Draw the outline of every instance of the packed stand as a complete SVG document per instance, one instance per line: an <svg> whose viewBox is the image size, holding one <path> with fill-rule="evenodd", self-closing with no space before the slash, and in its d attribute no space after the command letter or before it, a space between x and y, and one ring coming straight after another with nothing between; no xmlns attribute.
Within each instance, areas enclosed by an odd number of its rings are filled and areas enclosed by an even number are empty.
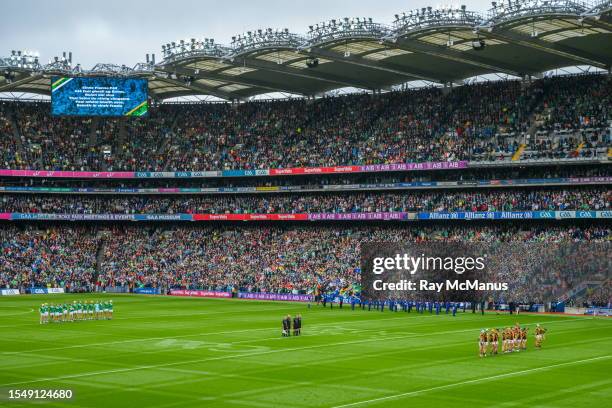
<svg viewBox="0 0 612 408"><path fill-rule="evenodd" d="M587 293L589 302L601 304L609 303L610 246L612 239L609 227L586 226L506 225L492 226L365 226L350 228L335 226L305 226L295 227L249 226L205 227L199 226L160 228L118 225L110 228L52 226L42 230L7 227L2 229L0 287L23 288L34 287L66 287L68 291L89 290L103 290L113 287L154 287L164 291L173 288L203 289L228 291L235 287L242 291L285 293L312 293L316 291L352 290L360 281L360 245L365 242L426 243L430 242L467 243L489 246L491 261L498 260L504 263L492 268L487 280L508 282L512 299L495 299L522 302L540 302L552 297L559 299L586 280L603 282L600 287Z"/></svg>
<svg viewBox="0 0 612 408"><path fill-rule="evenodd" d="M200 213L223 214L328 213L395 212L509 211L597 210L602 211L612 209L612 193L607 187L583 187L568 189L559 188L545 189L493 189L469 191L449 191L445 190L384 193L373 192L341 194L332 193L296 194L242 194L161 196L157 195L127 195L122 197L101 195L36 195L0 195L0 212L36 213L97 214L107 213L124 214L154 213L159 214Z"/></svg>
<svg viewBox="0 0 612 408"><path fill-rule="evenodd" d="M509 159L522 143L526 144L525 155L530 158L590 157L603 152L611 145L607 122L610 118L610 78L606 75L568 77L554 77L523 84L518 81L505 81L461 86L448 92L436 87L377 95L359 94L309 100L301 99L240 103L167 105L151 108L149 117L130 120L93 118L51 117L47 104L19 103L5 104L4 110L15 117L23 152L17 152L18 146L6 146L2 153L2 162L11 167L54 170L135 171L143 170L174 171L274 168L470 160L492 160ZM553 132L560 129L569 131L560 136Z"/></svg>
<svg viewBox="0 0 612 408"><path fill-rule="evenodd" d="M54 227L39 230L29 228L23 229L2 227L0 231L0 288L9 287L17 288L36 287L65 287L69 290L92 290L96 269L96 257L98 245L98 240L91 230L82 228Z"/></svg>
<svg viewBox="0 0 612 408"><path fill-rule="evenodd" d="M536 110L536 119L540 129L549 131L599 129L608 127L611 113L612 99L612 88L610 78L603 79L597 76L578 76L547 78L539 82L542 89L542 99Z"/></svg>
<svg viewBox="0 0 612 408"><path fill-rule="evenodd" d="M360 282L360 244L364 242L400 242L404 243L457 242L492 245L491 256L507 263L490 269L494 273L489 280L509 282L515 301L541 301L550 296L560 296L586 278L577 272L568 272L562 266L548 262L559 258L560 254L579 255L567 261L577 265L588 255L590 268L588 280L604 279L609 272L610 262L605 255L610 249L610 229L594 227L547 227L521 228L504 226L490 227L433 227L411 228L360 227L356 228L322 227L277 228L264 226L245 228L236 227L218 228L174 228L167 230L146 231L138 228L115 229L105 244L105 254L99 281L102 286L156 287L165 290L172 288L202 289L228 291L233 287L252 292L312 293L316 290L327 291L349 289ZM533 292L534 284L541 289L537 294ZM508 259L521 261L514 264L507 264Z"/></svg>

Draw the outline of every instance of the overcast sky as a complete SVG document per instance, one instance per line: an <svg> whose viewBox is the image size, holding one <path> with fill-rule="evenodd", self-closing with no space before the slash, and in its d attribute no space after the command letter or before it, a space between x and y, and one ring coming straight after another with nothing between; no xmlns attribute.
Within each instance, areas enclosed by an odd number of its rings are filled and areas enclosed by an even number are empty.
<svg viewBox="0 0 612 408"><path fill-rule="evenodd" d="M349 17L372 17L375 21L388 24L392 22L394 14L413 9L444 4L462 4L457 2L438 3L419 0L387 0L383 1L361 0L174 0L167 1L113 0L93 1L89 0L11 0L3 1L0 9L3 17L0 26L0 55L7 57L12 49L39 51L42 64L63 51L73 51L73 63L81 63L86 69L98 62L132 65L138 62L144 62L146 53L155 53L159 62L161 58L161 44L187 38L214 38L217 43L229 44L233 35L260 28L289 28L291 32L306 33L308 25L334 18ZM484 11L490 7L490 0L472 0L465 2L469 10Z"/></svg>

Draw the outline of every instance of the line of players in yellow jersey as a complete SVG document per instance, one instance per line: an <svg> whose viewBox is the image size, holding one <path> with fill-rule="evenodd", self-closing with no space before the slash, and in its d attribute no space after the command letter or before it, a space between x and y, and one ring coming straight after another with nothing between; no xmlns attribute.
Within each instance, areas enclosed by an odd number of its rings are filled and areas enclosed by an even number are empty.
<svg viewBox="0 0 612 408"><path fill-rule="evenodd" d="M482 329L479 336L479 353L480 357L493 356L498 354L499 348L499 342L501 338L501 352L506 353L519 352L527 349L528 328L524 327L520 327L517 322L514 327L507 327L503 329ZM537 324L535 331L535 347L540 350L545 337L546 329Z"/></svg>

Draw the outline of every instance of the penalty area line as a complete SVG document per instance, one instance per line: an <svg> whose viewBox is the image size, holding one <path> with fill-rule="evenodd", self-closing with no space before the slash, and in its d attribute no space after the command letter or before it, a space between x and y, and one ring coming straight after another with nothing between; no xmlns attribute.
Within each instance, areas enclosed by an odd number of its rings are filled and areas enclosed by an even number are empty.
<svg viewBox="0 0 612 408"><path fill-rule="evenodd" d="M331 408L344 408L370 404L395 399L414 396L428 392L446 389L475 383L491 381L521 374L547 370L559 367L577 364L612 358L612 354L586 359L567 362L517 371L486 377L448 384L409 392L397 394L345 404L332 406Z"/></svg>

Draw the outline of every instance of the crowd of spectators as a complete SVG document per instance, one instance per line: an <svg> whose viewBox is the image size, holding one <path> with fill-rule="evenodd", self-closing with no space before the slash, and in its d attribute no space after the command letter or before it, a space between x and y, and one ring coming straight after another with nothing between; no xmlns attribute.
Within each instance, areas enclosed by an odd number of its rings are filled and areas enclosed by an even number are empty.
<svg viewBox="0 0 612 408"><path fill-rule="evenodd" d="M612 267L612 261L609 256L610 250L610 242L601 242L597 243L581 241L571 243L549 242L526 243L516 241L497 246L488 256L488 263L497 258L489 272L489 280L507 282L509 286L508 293L500 295L507 300L510 296L515 301L523 303L543 303L551 301L566 301L580 295L587 282L604 283L599 287L607 290L612 299L612 293L609 280ZM597 298L591 301L596 302Z"/></svg>
<svg viewBox="0 0 612 408"><path fill-rule="evenodd" d="M132 214L151 213L161 214L196 213L227 214L324 213L399 212L499 211L608 210L612 207L612 193L608 188L595 186L566 189L561 188L535 189L494 189L463 191L434 190L407 192L376 192L348 193L277 194L185 195L128 195L124 196L92 195L44 195L24 194L0 196L0 212L93 214L110 213Z"/></svg>
<svg viewBox="0 0 612 408"><path fill-rule="evenodd" d="M155 154L168 135L175 116L174 109L159 108L151 111L148 119L129 121L125 118L58 117L52 116L46 103L27 103L0 103L0 137L6 145L1 154L2 168L21 169L47 169L111 171L130 167L145 170L159 169L164 163Z"/></svg>
<svg viewBox="0 0 612 408"><path fill-rule="evenodd" d="M226 104L163 105L152 109L148 118L118 119L51 117L47 104L8 104L0 110L0 123L14 120L21 142L6 146L0 157L2 167L59 170L129 171L148 170L220 170L440 161L508 159L524 142L526 158L554 158L595 155L597 148L604 150L611 145L607 122L610 118L611 86L607 75L568 77L539 80L527 85L515 80L462 86L447 92L439 88L391 92L379 95L359 94L313 100L300 99ZM0 135L14 140L13 130L1 126ZM551 134L527 137L526 131L551 130ZM554 136L553 130L573 131L562 136Z"/></svg>
<svg viewBox="0 0 612 408"><path fill-rule="evenodd" d="M399 242L403 243L454 242L488 245L491 260L499 260L488 279L509 282L511 290L503 295L507 300L524 301L540 301L549 296L561 297L584 280L609 282L588 294L599 304L612 301L609 284L610 260L608 256L612 237L609 228L592 226L496 225L414 227L410 226L364 226L352 228L333 226L253 226L235 227L176 226L166 229L119 225L112 227L80 226L76 227L54 226L40 231L30 228L21 229L9 227L0 230L2 241L0 256L0 287L59 286L100 290L110 287L153 287L165 290L172 288L202 289L228 291L235 287L242 291L286 293L311 293L316 290L330 291L353 287L360 283L360 245L365 242Z"/></svg>
<svg viewBox="0 0 612 408"><path fill-rule="evenodd" d="M594 289L590 289L585 290L585 293L581 303L576 303L579 305L584 307L591 306L608 307L608 308L612 307L612 284L610 281L605 285L600 286Z"/></svg>
<svg viewBox="0 0 612 408"><path fill-rule="evenodd" d="M609 80L602 81L598 76L586 76L578 78L572 77L560 77L543 79L540 83L542 90L542 99L536 110L536 121L539 128L546 130L567 130L597 128L606 127L611 114L612 98L612 93Z"/></svg>
<svg viewBox="0 0 612 408"><path fill-rule="evenodd" d="M231 104L163 105L152 109L148 118L112 119L50 116L48 104L0 103L0 168L114 171L156 170L160 171L246 169L412 162L507 159L524 143L526 158L586 157L610 148L609 126L612 91L608 74L563 78L547 78L529 84L513 81L468 85L450 91L434 88L370 95L360 94L312 100L266 101ZM273 226L258 224L246 226L136 227L109 224L93 226L0 226L0 287L58 286L73 290L101 290L113 286L258 291L306 293L351 288L360 282L359 257L361 243L370 241L427 242L431 241L497 244L498 259L511 260L497 269L491 279L509 281L516 301L540 301L549 297L560 298L582 284L585 276L575 272L590 266L590 277L608 284L586 288L581 295L590 304L608 305L612 299L609 276L609 246L612 239L609 226L491 225L413 227L407 224L384 227L351 225ZM334 213L412 211L611 210L612 194L607 187L583 186L420 191L284 194L168 195L0 194L0 212L97 214L102 213ZM316 177L151 181L140 186L194 187L346 184L568 176L610 176L606 167L527 169L470 169L460 172L427 172ZM74 186L76 181L30 179L27 185ZM97 182L94 187L139 186L127 180L121 183Z"/></svg>
<svg viewBox="0 0 612 408"><path fill-rule="evenodd" d="M47 229L38 230L34 229L0 228L0 288L9 287L17 288L32 287L65 287L69 290L92 289L96 272L96 253L99 242L95 235L88 230L83 228L51 227Z"/></svg>

